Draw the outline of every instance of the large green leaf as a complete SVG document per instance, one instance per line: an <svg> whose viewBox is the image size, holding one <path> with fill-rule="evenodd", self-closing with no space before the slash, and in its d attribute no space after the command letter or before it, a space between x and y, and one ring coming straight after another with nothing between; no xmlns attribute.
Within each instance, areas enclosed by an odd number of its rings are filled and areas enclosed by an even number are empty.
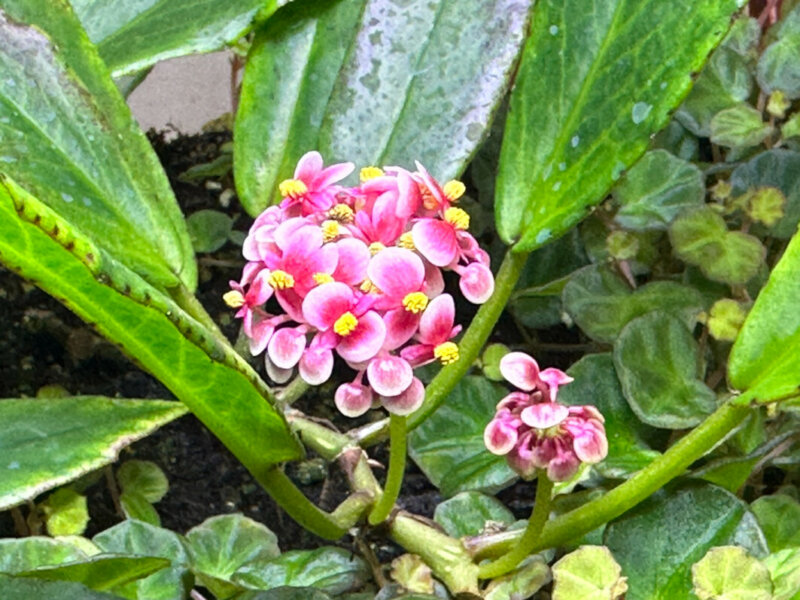
<svg viewBox="0 0 800 600"><path fill-rule="evenodd" d="M197 279L191 244L179 209L154 152L135 122L98 54L64 0L3 0L0 14L0 172L10 176L63 217L79 225L100 246L112 252L116 258L153 283L169 287L182 283L193 290Z"/></svg>
<svg viewBox="0 0 800 600"><path fill-rule="evenodd" d="M170 562L170 566L144 578L126 586L125 590L134 593L135 600L183 600L186 596L188 570L188 556L183 538L174 532L133 520L127 520L95 536L92 541L105 552L121 554L164 558Z"/></svg>
<svg viewBox="0 0 800 600"><path fill-rule="evenodd" d="M459 2L416 0L397 2L390 0L341 0L337 2L312 2L290 7L274 16L257 38L248 61L236 130L236 171L238 190L249 212L257 213L273 201L279 180L290 176L301 154L318 147L328 161L351 160L362 166L392 164L410 167L419 159L435 176L444 179L459 175L483 138L509 82L526 30L532 0L463 0Z"/></svg>
<svg viewBox="0 0 800 600"><path fill-rule="evenodd" d="M462 537L470 535L478 535L490 521L496 523L510 524L514 522L514 516L500 501L493 497L474 491L460 493L436 506L433 519L452 537Z"/></svg>
<svg viewBox="0 0 800 600"><path fill-rule="evenodd" d="M666 124L669 114L691 87L691 73L698 70L729 26L731 14L744 3L740 0L609 0L588 5L582 0L543 0L537 4L532 33L527 44L512 97L502 148L497 190L496 217L500 235L519 250L530 250L563 233L585 215L586 208L600 201L615 179L644 152L653 134Z"/></svg>
<svg viewBox="0 0 800 600"><path fill-rule="evenodd" d="M81 600L121 600L119 596L93 591L79 583L47 581L33 579L12 577L0 574L0 589L3 595L3 600L51 600L58 599Z"/></svg>
<svg viewBox="0 0 800 600"><path fill-rule="evenodd" d="M59 565L42 567L18 572L18 576L57 581L72 581L80 583L94 590L105 591L141 579L170 566L170 561L166 559L157 557L102 555L97 555L82 561Z"/></svg>
<svg viewBox="0 0 800 600"><path fill-rule="evenodd" d="M356 32L356 24L366 0L310 0L292 4L277 13L257 33L248 55L234 131L234 173L239 196L245 208L254 216L273 202L280 180L292 175L296 162L304 153L317 147L319 132L326 106L349 45Z"/></svg>
<svg viewBox="0 0 800 600"><path fill-rule="evenodd" d="M81 232L9 180L0 178L0 260L63 302L83 319L95 325L98 331L116 343L157 377L207 425L256 476L275 463L299 457L303 452L282 416L272 406L270 392L256 374L230 346L192 318L168 298L117 262L83 236Z"/></svg>
<svg viewBox="0 0 800 600"><path fill-rule="evenodd" d="M515 480L517 476L506 463L505 457L493 455L486 449L483 438L484 429L495 414L495 406L505 394L505 388L478 377L465 377L454 387L447 401L409 435L409 454L434 485L438 487L444 496L448 497L463 491L475 490L493 492L505 487Z"/></svg>
<svg viewBox="0 0 800 600"><path fill-rule="evenodd" d="M800 313L797 309L800 290L800 236L796 234L772 272L743 325L731 351L728 366L729 380L734 388L747 392L741 400L770 401L790 395L796 395L800 386Z"/></svg>
<svg viewBox="0 0 800 600"><path fill-rule="evenodd" d="M746 504L729 492L709 484L691 484L653 497L608 526L605 535L605 543L622 568L623 574L628 577L629 590L625 597L629 600L689 600L692 596L691 568L711 547L727 544L743 545L753 556L762 557L768 552L761 532Z"/></svg>
<svg viewBox="0 0 800 600"><path fill-rule="evenodd" d="M0 468L4 473L0 480L0 510L31 500L42 492L63 484L115 460L121 448L147 435L160 426L184 414L186 410L181 403L152 400L121 400L99 397L69 397L63 398L0 400Z"/></svg>
<svg viewBox="0 0 800 600"><path fill-rule="evenodd" d="M69 0L92 41L97 45L100 54L115 77L136 73L162 60L194 53L214 51L238 39L248 31L255 16L265 18L290 0L145 0L120 2L115 0Z"/></svg>
<svg viewBox="0 0 800 600"><path fill-rule="evenodd" d="M702 380L699 371L699 348L690 331L676 317L661 311L654 311L628 322L615 343L613 357L623 392L631 408L642 421L656 427L671 429L685 429L698 424L716 408L716 395Z"/></svg>

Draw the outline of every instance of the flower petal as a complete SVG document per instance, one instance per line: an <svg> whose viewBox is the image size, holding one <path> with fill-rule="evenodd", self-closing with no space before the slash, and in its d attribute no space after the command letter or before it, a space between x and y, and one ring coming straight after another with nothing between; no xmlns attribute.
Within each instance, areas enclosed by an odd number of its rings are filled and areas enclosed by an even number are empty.
<svg viewBox="0 0 800 600"><path fill-rule="evenodd" d="M355 238L344 238L334 244L338 252L338 262L335 270L332 275L334 279L349 285L356 285L362 282L367 276L367 269L371 256L368 248L364 242Z"/></svg>
<svg viewBox="0 0 800 600"><path fill-rule="evenodd" d="M574 379L562 371L555 368L548 368L539 372L539 379L549 387L551 401L555 402L559 385L569 384Z"/></svg>
<svg viewBox="0 0 800 600"><path fill-rule="evenodd" d="M454 299L448 294L442 294L430 301L420 320L419 332L419 339L424 343L436 346L449 340L453 329L455 314Z"/></svg>
<svg viewBox="0 0 800 600"><path fill-rule="evenodd" d="M473 262L465 267L461 272L461 276L459 282L459 286L465 298L473 304L482 304L489 300L494 290L494 278L490 269L486 266L477 262Z"/></svg>
<svg viewBox="0 0 800 600"><path fill-rule="evenodd" d="M386 337L382 348L388 350L395 350L410 340L417 331L420 321L420 315L408 311L403 308L387 311L383 318L386 328Z"/></svg>
<svg viewBox="0 0 800 600"><path fill-rule="evenodd" d="M305 321L320 330L326 330L333 326L337 319L352 308L355 298L354 291L347 285L340 282L329 282L321 285L309 291L302 303L302 310Z"/></svg>
<svg viewBox="0 0 800 600"><path fill-rule="evenodd" d="M270 379L277 384L282 384L287 382L292 377L293 369L283 369L274 365L270 359L268 354L265 354L265 365L267 374Z"/></svg>
<svg viewBox="0 0 800 600"><path fill-rule="evenodd" d="M518 440L518 429L511 420L494 418L487 426L484 432L484 442L488 450L495 455L504 455L510 452Z"/></svg>
<svg viewBox="0 0 800 600"><path fill-rule="evenodd" d="M367 276L387 297L395 299L399 302L409 293L421 290L425 274L425 270L422 260L410 250L399 248L385 248L376 254L371 260L367 269Z"/></svg>
<svg viewBox="0 0 800 600"><path fill-rule="evenodd" d="M317 173L311 181L310 187L315 190L329 186L345 178L353 172L355 165L351 162L345 162L331 165Z"/></svg>
<svg viewBox="0 0 800 600"><path fill-rule="evenodd" d="M340 412L346 416L351 417L357 417L363 414L369 410L372 404L373 398L372 390L366 386L354 383L347 383L339 386L335 392L334 401Z"/></svg>
<svg viewBox="0 0 800 600"><path fill-rule="evenodd" d="M275 332L270 339L267 350L270 359L274 365L280 369L291 369L296 365L302 356L306 343L306 338L304 334L291 327L284 327Z"/></svg>
<svg viewBox="0 0 800 600"><path fill-rule="evenodd" d="M381 396L397 396L408 389L414 379L412 369L408 362L397 356L382 356L372 360L367 368L367 377L372 388Z"/></svg>
<svg viewBox="0 0 800 600"><path fill-rule="evenodd" d="M320 348L307 348L303 354L299 362L299 373L303 380L310 385L319 385L325 382L330 378L333 369L334 361L333 353L330 349Z"/></svg>
<svg viewBox="0 0 800 600"><path fill-rule="evenodd" d="M310 151L303 155L298 162L294 174L294 178L304 181L308 184L323 169L323 160L321 154L316 151Z"/></svg>
<svg viewBox="0 0 800 600"><path fill-rule="evenodd" d="M350 362L360 362L368 360L376 355L382 347L386 336L386 330L383 320L375 311L369 311L358 317L358 324L352 333L342 339L337 347L337 352L341 357Z"/></svg>
<svg viewBox="0 0 800 600"><path fill-rule="evenodd" d="M520 417L525 424L536 429L542 430L559 425L568 417L569 411L567 407L553 402L542 402L525 408L520 412Z"/></svg>
<svg viewBox="0 0 800 600"><path fill-rule="evenodd" d="M442 220L425 218L417 221L412 228L412 239L417 250L434 265L441 267L449 265L457 256L458 246L454 227Z"/></svg>
<svg viewBox="0 0 800 600"><path fill-rule="evenodd" d="M532 391L540 384L539 375L539 367L535 360L527 354L520 352L512 352L502 357L499 367L502 375L509 383L522 390L527 391Z"/></svg>
<svg viewBox="0 0 800 600"><path fill-rule="evenodd" d="M422 404L425 396L425 388L421 381L415 377L405 391L398 395L390 397L382 396L379 399L386 410L396 415L405 416L410 414L417 410Z"/></svg>

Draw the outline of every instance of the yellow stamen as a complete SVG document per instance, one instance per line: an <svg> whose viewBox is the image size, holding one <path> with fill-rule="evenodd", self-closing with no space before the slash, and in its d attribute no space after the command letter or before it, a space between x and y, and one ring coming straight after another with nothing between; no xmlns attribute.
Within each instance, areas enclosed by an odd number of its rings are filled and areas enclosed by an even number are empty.
<svg viewBox="0 0 800 600"><path fill-rule="evenodd" d="M456 362L459 358L459 351L458 346L454 343L449 341L438 345L434 349L434 357L440 360L443 365L448 365Z"/></svg>
<svg viewBox="0 0 800 600"><path fill-rule="evenodd" d="M240 292L235 290L231 290L223 295L223 299L227 306L234 308L239 308L245 304L244 296Z"/></svg>
<svg viewBox="0 0 800 600"><path fill-rule="evenodd" d="M413 240L411 232L404 232L398 240L397 245L402 248L410 250L415 250L415 246Z"/></svg>
<svg viewBox="0 0 800 600"><path fill-rule="evenodd" d="M319 272L313 275L313 278L316 283L319 284L334 282L334 278L330 274Z"/></svg>
<svg viewBox="0 0 800 600"><path fill-rule="evenodd" d="M279 185L279 191L282 197L287 198L285 197L297 198L307 193L308 189L306 185L303 181L296 179L289 179L282 181Z"/></svg>
<svg viewBox="0 0 800 600"><path fill-rule="evenodd" d="M460 181L456 180L449 180L443 187L443 191L447 199L451 202L456 202L464 194L466 189L464 184Z"/></svg>
<svg viewBox="0 0 800 600"><path fill-rule="evenodd" d="M384 171L378 167L372 166L368 166L361 169L359 175L360 180L362 183L376 178L384 175Z"/></svg>
<svg viewBox="0 0 800 600"><path fill-rule="evenodd" d="M402 301L403 307L408 311L415 314L422 312L428 306L428 298L423 292L413 292L406 295Z"/></svg>
<svg viewBox="0 0 800 600"><path fill-rule="evenodd" d="M333 328L334 332L341 336L347 336L353 332L358 324L358 319L349 311L341 315L334 324Z"/></svg>
<svg viewBox="0 0 800 600"><path fill-rule="evenodd" d="M452 225L455 229L464 230L468 229L470 221L469 215L462 209L454 207L449 207L444 214L444 220Z"/></svg>
<svg viewBox="0 0 800 600"><path fill-rule="evenodd" d="M354 218L354 212L352 208L346 204L337 204L329 210L328 215L330 218L338 222L348 224L353 222Z"/></svg>
<svg viewBox="0 0 800 600"><path fill-rule="evenodd" d="M277 290L282 290L294 287L295 282L292 275L281 270L276 270L271 272L268 282L270 286Z"/></svg>
<svg viewBox="0 0 800 600"><path fill-rule="evenodd" d="M323 242L326 243L333 241L340 236L340 226L338 221L332 220L326 220L321 225L323 236Z"/></svg>
<svg viewBox="0 0 800 600"><path fill-rule="evenodd" d="M372 282L368 279L366 279L360 284L359 288L363 293L369 293L380 294L381 290Z"/></svg>
<svg viewBox="0 0 800 600"><path fill-rule="evenodd" d="M369 245L369 250L372 256L376 255L378 253L382 250L385 249L385 245L384 245L380 242L374 242Z"/></svg>

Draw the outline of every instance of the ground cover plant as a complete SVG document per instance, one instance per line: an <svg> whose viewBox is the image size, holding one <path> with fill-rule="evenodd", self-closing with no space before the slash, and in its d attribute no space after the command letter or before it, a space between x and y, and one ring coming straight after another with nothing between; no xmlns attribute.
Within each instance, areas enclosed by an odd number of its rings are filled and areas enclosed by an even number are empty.
<svg viewBox="0 0 800 600"><path fill-rule="evenodd" d="M44 533L0 540L0 587L4 598L232 598L270 600L293 598L795 598L800 592L800 507L796 485L800 267L800 167L797 54L800 43L800 7L794 2L616 0L590 6L578 0L391 1L387 0L199 3L174 0L120 8L109 1L0 0L0 262L59 300L163 383L178 401L65 395L57 389L0 401L0 509L9 509L21 533ZM224 214L201 210L184 219L151 146L130 116L123 97L158 59L216 48L234 43L243 71L229 152L184 174L196 182L233 177L239 202L254 220L240 236ZM124 521L87 538L86 491L123 447L189 411L193 412L245 467L287 515L329 545L285 552L266 524L234 513L215 516L182 533L162 527L158 507L169 485L158 465L138 459L104 471ZM223 298L243 334L234 342L225 337L199 300L196 257L226 244L241 244L241 263ZM330 512L312 504L289 474L298 460L306 469L337 465L343 500ZM399 508L409 456L442 498L430 519ZM521 479L526 515L497 497Z"/></svg>

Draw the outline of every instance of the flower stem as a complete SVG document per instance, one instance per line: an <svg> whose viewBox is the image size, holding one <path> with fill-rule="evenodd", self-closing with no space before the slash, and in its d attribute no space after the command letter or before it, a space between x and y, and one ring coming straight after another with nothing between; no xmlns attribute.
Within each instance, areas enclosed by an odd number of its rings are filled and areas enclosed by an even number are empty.
<svg viewBox="0 0 800 600"><path fill-rule="evenodd" d="M537 486L533 510L523 535L513 549L498 559L480 567L478 576L483 579L488 579L500 576L510 571L524 559L531 554L540 536L549 515L553 484L544 471L538 470Z"/></svg>
<svg viewBox="0 0 800 600"><path fill-rule="evenodd" d="M696 428L685 436L660 457L626 481L603 496L548 522L534 546L533 551L559 546L584 534L619 516L648 497L674 478L680 475L694 462L702 456L742 422L750 410L750 406L741 406L726 402ZM519 537L506 535L495 543L476 544L474 539L467 545L474 548L475 557L479 559L484 557L497 556L515 547L519 542Z"/></svg>
<svg viewBox="0 0 800 600"><path fill-rule="evenodd" d="M394 414L390 414L390 455L388 472L383 494L379 499L368 516L368 520L371 525L376 525L384 521L391 511L399 495L405 471L406 455L407 417Z"/></svg>
<svg viewBox="0 0 800 600"><path fill-rule="evenodd" d="M468 372L483 347L505 307L525 266L529 253L518 253L508 250L495 278L495 289L490 299L484 304L479 309L459 343L459 360L442 368L426 388L426 396L423 405L409 417L408 430L416 428L436 410L455 386ZM385 440L390 425L385 419L380 426L372 425L357 437L363 448Z"/></svg>

